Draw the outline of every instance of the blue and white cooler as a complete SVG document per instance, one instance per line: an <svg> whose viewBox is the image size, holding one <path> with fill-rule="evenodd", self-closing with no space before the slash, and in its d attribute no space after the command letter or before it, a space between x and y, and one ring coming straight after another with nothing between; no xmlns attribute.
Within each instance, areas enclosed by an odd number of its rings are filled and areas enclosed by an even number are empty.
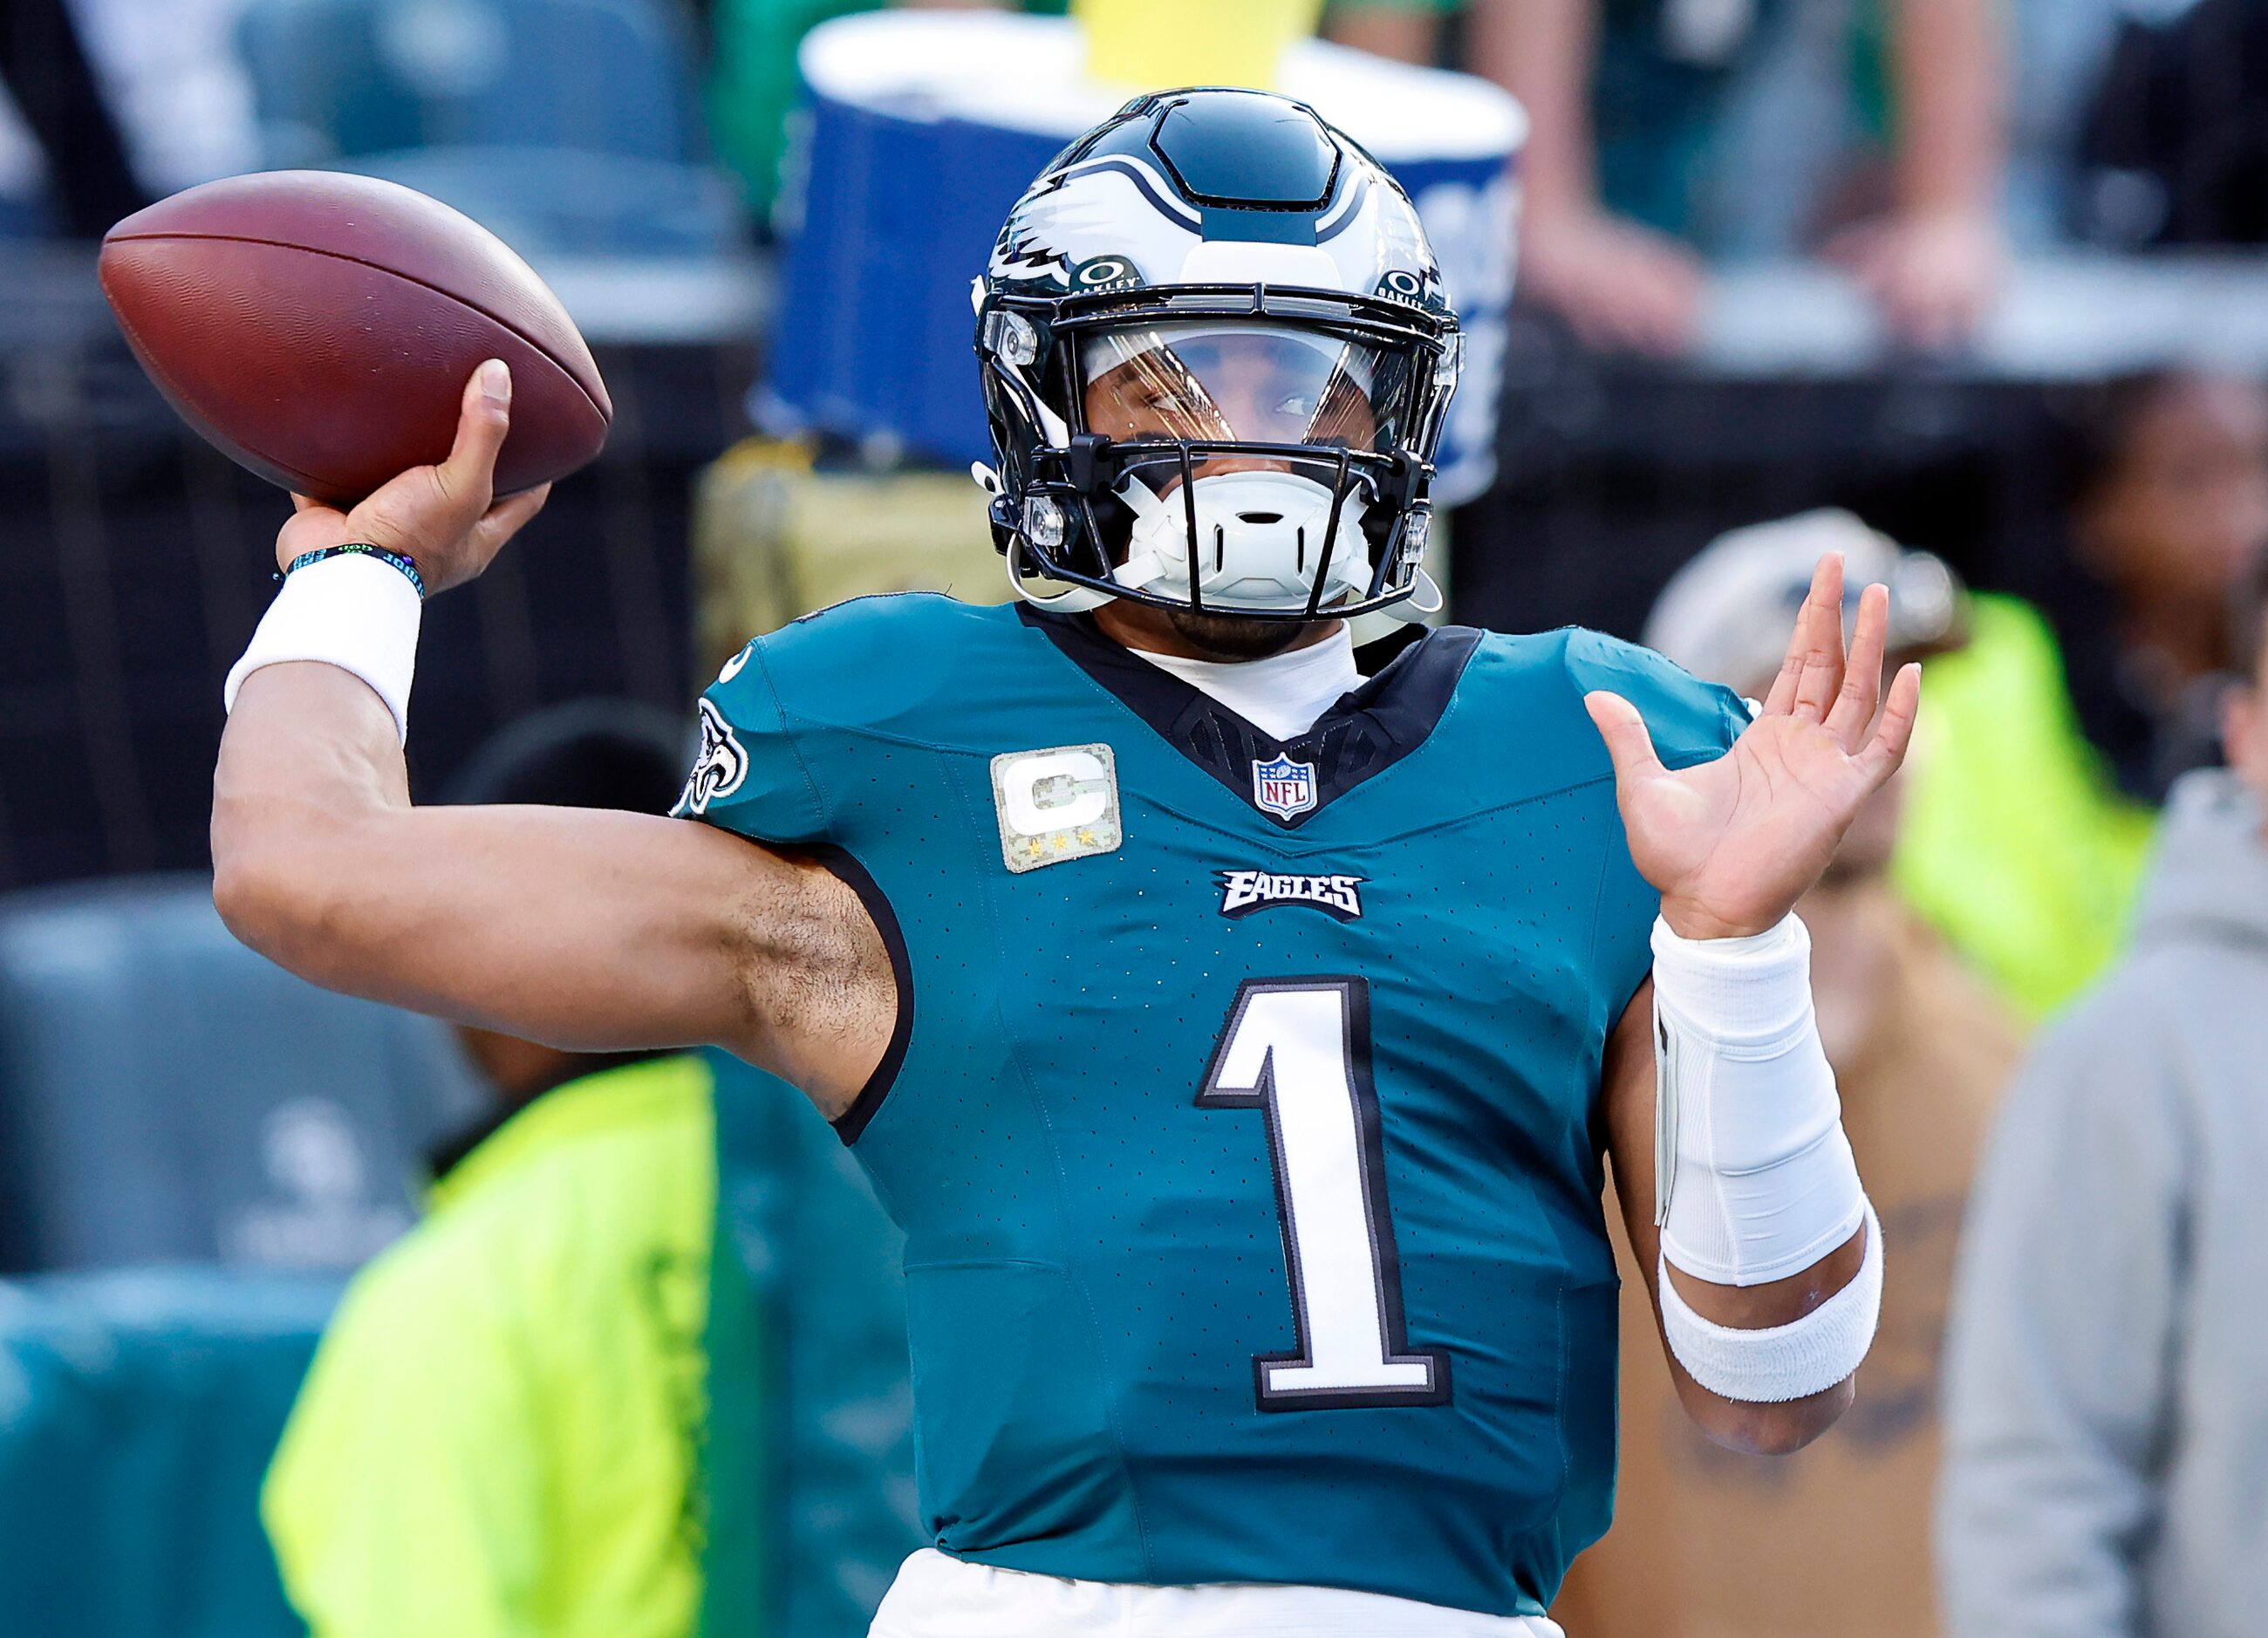
<svg viewBox="0 0 2268 1638"><path fill-rule="evenodd" d="M1120 107L1134 92L1086 77L1084 43L1075 23L1004 13L910 11L855 14L813 29L799 54L809 116L783 200L784 276L765 371L753 405L758 425L778 437L816 431L856 441L872 455L961 464L990 457L974 359L969 285L984 266L1001 222L1027 184L1068 142ZM1520 106L1493 84L1470 77L1401 64L1310 40L1285 53L1280 90L1308 103L1370 151L1409 191L1425 223L1468 336L1463 376L1445 437L1434 495L1446 506L1473 499L1491 483L1517 195L1513 160L1527 130Z"/></svg>

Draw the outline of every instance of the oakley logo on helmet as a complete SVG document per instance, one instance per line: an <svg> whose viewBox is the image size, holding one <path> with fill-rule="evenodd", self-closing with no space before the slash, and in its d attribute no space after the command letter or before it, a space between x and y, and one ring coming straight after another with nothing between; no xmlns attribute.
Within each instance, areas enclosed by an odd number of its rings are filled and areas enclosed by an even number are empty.
<svg viewBox="0 0 2268 1638"><path fill-rule="evenodd" d="M1102 256L1083 262L1073 273L1071 283L1074 289L1085 292L1135 288L1140 282L1132 263L1125 258L1118 256Z"/></svg>

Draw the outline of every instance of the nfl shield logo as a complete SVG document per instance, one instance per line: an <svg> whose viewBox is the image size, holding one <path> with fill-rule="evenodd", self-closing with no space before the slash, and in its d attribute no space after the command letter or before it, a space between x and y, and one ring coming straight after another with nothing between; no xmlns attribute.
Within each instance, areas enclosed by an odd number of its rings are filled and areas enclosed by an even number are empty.
<svg viewBox="0 0 2268 1638"><path fill-rule="evenodd" d="M1270 761L1253 763L1255 801L1261 809L1285 821L1316 806L1314 765L1280 756Z"/></svg>

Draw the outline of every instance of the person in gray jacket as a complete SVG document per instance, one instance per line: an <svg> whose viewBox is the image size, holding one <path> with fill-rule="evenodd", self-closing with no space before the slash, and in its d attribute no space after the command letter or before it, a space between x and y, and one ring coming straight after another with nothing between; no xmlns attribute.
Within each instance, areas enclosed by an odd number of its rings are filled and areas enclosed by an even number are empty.
<svg viewBox="0 0 2268 1638"><path fill-rule="evenodd" d="M2042 1036L2001 1113L1972 1195L1947 1348L1944 1460L1935 1521L1940 1598L1949 1638L2253 1638L2268 1630L2268 571L2256 568L2240 594L2235 620L2247 679L2232 687L2221 718L2229 768L2189 774L2176 785L2129 948L2113 972Z"/></svg>

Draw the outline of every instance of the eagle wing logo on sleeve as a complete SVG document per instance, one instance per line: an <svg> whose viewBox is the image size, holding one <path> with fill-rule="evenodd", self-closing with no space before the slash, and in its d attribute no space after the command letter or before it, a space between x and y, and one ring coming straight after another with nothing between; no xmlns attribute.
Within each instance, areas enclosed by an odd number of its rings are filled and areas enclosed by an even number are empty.
<svg viewBox="0 0 2268 1638"><path fill-rule="evenodd" d="M747 754L727 723L711 701L704 697L698 702L699 753L673 814L678 816L703 814L711 802L731 796L744 782L749 765Z"/></svg>

